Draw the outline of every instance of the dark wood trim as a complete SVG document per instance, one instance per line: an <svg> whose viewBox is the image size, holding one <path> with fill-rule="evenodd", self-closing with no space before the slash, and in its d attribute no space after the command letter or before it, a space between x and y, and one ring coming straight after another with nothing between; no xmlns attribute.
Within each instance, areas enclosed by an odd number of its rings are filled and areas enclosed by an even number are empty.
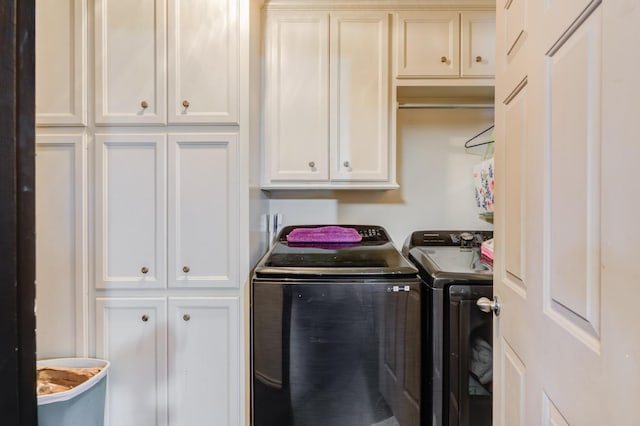
<svg viewBox="0 0 640 426"><path fill-rule="evenodd" d="M35 49L35 0L7 0L0 2L0 271L0 381L3 389L0 400L0 416L3 425L23 425L28 426L37 424L37 406L35 384L35 241L35 73L34 63Z"/></svg>

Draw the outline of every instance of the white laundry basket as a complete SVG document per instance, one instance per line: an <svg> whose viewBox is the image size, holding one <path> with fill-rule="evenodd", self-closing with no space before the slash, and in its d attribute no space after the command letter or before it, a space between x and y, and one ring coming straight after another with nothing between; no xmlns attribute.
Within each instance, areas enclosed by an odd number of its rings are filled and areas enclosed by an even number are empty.
<svg viewBox="0 0 640 426"><path fill-rule="evenodd" d="M105 395L109 362L104 360L88 358L60 358L38 361L37 366L93 368L98 367L103 368L99 373L80 384L67 391L45 395L38 396L38 426L103 426L104 420Z"/></svg>

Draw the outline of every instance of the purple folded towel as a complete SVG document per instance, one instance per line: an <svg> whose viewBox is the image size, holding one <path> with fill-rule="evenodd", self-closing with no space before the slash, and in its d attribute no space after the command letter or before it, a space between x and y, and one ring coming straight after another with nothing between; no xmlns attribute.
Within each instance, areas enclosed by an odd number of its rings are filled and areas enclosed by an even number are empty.
<svg viewBox="0 0 640 426"><path fill-rule="evenodd" d="M362 239L358 231L352 228L346 228L338 226L323 226L325 227L311 228L296 228L287 235L287 240L292 243L305 242L347 243L360 242Z"/></svg>

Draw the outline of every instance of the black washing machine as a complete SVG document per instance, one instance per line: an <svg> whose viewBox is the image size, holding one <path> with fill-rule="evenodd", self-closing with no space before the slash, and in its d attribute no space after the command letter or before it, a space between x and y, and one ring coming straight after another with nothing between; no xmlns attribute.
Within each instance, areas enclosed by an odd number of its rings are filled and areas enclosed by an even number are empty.
<svg viewBox="0 0 640 426"><path fill-rule="evenodd" d="M481 311L475 303L482 297L493 299L493 267L481 259L479 244L494 237L492 231L415 231L408 237L403 247L403 253L417 267L424 286L422 301L423 374L422 378L423 396L423 425L447 426L490 426L492 417L492 314Z"/></svg>
<svg viewBox="0 0 640 426"><path fill-rule="evenodd" d="M251 286L252 422L253 426L416 426L420 424L421 392L421 284L417 269L396 249L384 228L377 226L353 225L308 225L285 227L272 247L255 268ZM296 241L292 236L296 233L309 233L311 241ZM324 235L353 235L353 241L335 240Z"/></svg>

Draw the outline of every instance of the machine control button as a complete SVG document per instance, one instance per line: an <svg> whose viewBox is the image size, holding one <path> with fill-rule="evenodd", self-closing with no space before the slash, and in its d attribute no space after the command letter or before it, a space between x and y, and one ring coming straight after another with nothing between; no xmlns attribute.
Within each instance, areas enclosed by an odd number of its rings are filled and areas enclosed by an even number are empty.
<svg viewBox="0 0 640 426"><path fill-rule="evenodd" d="M470 247L474 247L475 236L472 234L468 232L464 232L460 234L460 246L464 248Z"/></svg>

